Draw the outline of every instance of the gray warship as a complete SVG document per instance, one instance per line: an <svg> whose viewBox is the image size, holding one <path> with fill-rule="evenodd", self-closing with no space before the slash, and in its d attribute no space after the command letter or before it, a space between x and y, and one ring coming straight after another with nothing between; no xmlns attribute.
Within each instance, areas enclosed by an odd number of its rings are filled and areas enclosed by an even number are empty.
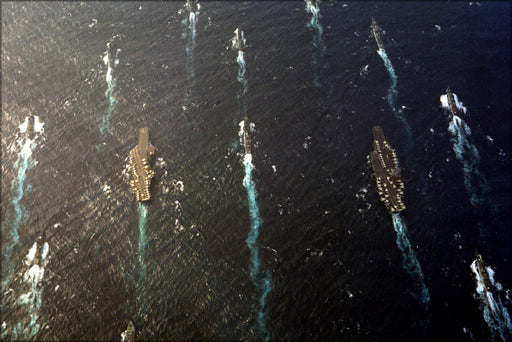
<svg viewBox="0 0 512 342"><path fill-rule="evenodd" d="M377 24L373 16L372 18L372 22L371 24L372 32L376 41L377 45L379 49L384 49L384 46L382 40L381 33L381 29Z"/></svg>

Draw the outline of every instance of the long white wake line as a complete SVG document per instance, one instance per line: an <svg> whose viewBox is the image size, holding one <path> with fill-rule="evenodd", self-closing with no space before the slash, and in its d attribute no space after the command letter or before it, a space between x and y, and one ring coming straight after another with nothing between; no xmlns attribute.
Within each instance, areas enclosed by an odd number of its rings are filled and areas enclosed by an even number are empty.
<svg viewBox="0 0 512 342"><path fill-rule="evenodd" d="M15 177L11 185L11 191L13 195L12 203L14 208L13 218L9 225L8 219L2 220L2 232L4 235L2 252L5 259L2 263L2 291L5 292L11 281L12 271L14 266L10 261L14 249L19 243L19 236L18 231L22 222L27 218L27 212L21 202L26 192L30 190L30 185L26 183L27 171L34 167L38 163L32 157L32 153L38 145L40 141L44 141L44 122L40 121L39 117L34 114L33 121L33 126L29 127L29 119L28 115L20 126L14 142L9 149L9 152L17 153L17 159L14 165ZM26 131L29 129L33 130L30 132Z"/></svg>
<svg viewBox="0 0 512 342"><path fill-rule="evenodd" d="M266 298L272 287L272 282L269 271L261 271L260 247L258 242L259 232L263 222L260 216L257 201L257 194L252 176L252 171L254 167L252 163L252 154L246 154L244 158L245 172L245 176L243 180L243 184L247 192L251 225L249 233L246 240L246 243L249 249L251 262L249 268L249 272L253 283L256 289L258 299L254 305L255 319L255 331L258 339L269 340L269 335L266 327L265 320L266 316L265 307Z"/></svg>
<svg viewBox="0 0 512 342"><path fill-rule="evenodd" d="M182 20L182 24L185 26L185 30L182 34L182 38L188 38L185 49L187 57L186 66L188 81L192 83L190 87L194 86L193 82L195 77L194 58L194 52L196 44L196 37L197 31L196 27L200 12L201 7L199 3L188 0L185 5L186 10L185 13L188 13L188 16ZM177 13L181 14L182 10Z"/></svg>
<svg viewBox="0 0 512 342"><path fill-rule="evenodd" d="M237 99L241 106L241 113L239 114L246 115L247 113L247 107L246 103L242 97L248 92L248 83L246 77L246 66L243 49L246 47L246 40L244 36L244 32L238 28L234 31L234 35L231 40L231 49L237 51L237 58L236 60L239 66L238 70L237 79L242 87L237 93Z"/></svg>
<svg viewBox="0 0 512 342"><path fill-rule="evenodd" d="M326 48L323 38L323 28L320 22L320 12L319 3L312 0L305 0L306 4L306 11L311 14L311 20L306 24L307 28L313 31L313 37L312 44L315 49L312 54L312 65L314 69L314 78L313 85L316 87L321 87L321 84L319 72L318 68L327 68L327 64L324 62L322 66L318 66L322 63L323 58Z"/></svg>
<svg viewBox="0 0 512 342"><path fill-rule="evenodd" d="M397 109L396 102L396 98L398 94L397 85L397 76L395 72L394 68L384 48L380 48L377 52L382 59L387 70L389 75L390 81L390 86L387 93L386 98L388 103L396 118L402 123L405 128L408 139L409 145L409 151L412 147L412 130L403 114L401 109Z"/></svg>
<svg viewBox="0 0 512 342"><path fill-rule="evenodd" d="M493 287L492 291L487 291L483 281L477 269L476 260L471 263L470 267L475 276L476 284L476 292L482 308L482 312L484 319L488 326L493 341L498 341L497 337L499 336L500 340L507 341L512 337L512 324L510 316L506 308L501 299L499 292L499 288L502 288L495 281L493 276L494 272L491 267L486 267L492 287Z"/></svg>
<svg viewBox="0 0 512 342"><path fill-rule="evenodd" d="M19 127L19 131L16 136L16 143L8 150L11 152L16 152L18 146L17 159L14 165L15 175L11 188L14 197L12 201L14 208L13 218L9 225L6 220L2 221L2 230L6 237L4 241L5 249L4 255L5 259L2 263L2 295L14 293L13 289L9 288L14 267L10 260L15 247L19 244L19 236L18 231L21 224L27 217L27 213L21 201L26 191L31 188L26 183L26 172L38 163L32 157L32 153L40 140L44 140L42 134L44 131L44 123L40 120L38 116L33 116L33 126L29 126L30 117L26 117L24 121ZM37 332L39 328L37 321L39 307L37 299L40 298L40 293L36 292L33 297L36 299L35 304L29 306L28 312L31 318L31 322L27 328L23 328L22 322L18 322L14 327L8 327L6 321L2 322L1 331L1 335L2 339L9 338L8 334L11 333L11 338L16 339L20 338L27 339L33 337ZM27 281L27 277L33 274L37 275L37 269L31 269L33 273L25 274L25 281ZM35 255L35 251L32 248L29 252L29 256ZM2 299L1 307L2 313L4 310L4 302ZM47 252L43 249L43 255L45 260ZM8 226L6 233L4 227Z"/></svg>
<svg viewBox="0 0 512 342"><path fill-rule="evenodd" d="M137 288L137 303L138 319L145 319L147 311L147 302L145 292L146 279L147 271L147 265L145 257L145 252L147 243L146 232L146 226L148 210L147 205L140 202L138 203L139 221L138 227L139 229L138 251L139 273Z"/></svg>
<svg viewBox="0 0 512 342"><path fill-rule="evenodd" d="M429 291L424 281L424 276L422 272L421 267L418 261L407 236L407 228L405 223L398 212L391 215L392 216L394 228L397 234L397 244L402 253L403 261L403 267L415 281L416 287L414 290L413 294L421 304L428 304L430 301L430 296Z"/></svg>
<svg viewBox="0 0 512 342"><path fill-rule="evenodd" d="M107 69L105 78L107 85L107 89L105 92L105 96L108 102L108 107L106 112L103 116L102 121L100 128L100 134L102 135L109 130L110 126L110 121L111 115L117 103L117 99L113 95L116 83L116 79L113 74L115 67L119 64L119 60L118 56L121 49L116 49L115 53L113 50L112 42L107 42L107 49L104 54L103 61Z"/></svg>

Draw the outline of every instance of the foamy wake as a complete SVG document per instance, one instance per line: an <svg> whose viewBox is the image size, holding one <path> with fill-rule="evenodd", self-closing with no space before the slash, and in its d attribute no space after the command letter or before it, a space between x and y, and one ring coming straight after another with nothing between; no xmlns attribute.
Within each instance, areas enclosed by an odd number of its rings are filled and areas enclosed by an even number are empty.
<svg viewBox="0 0 512 342"><path fill-rule="evenodd" d="M265 322L266 318L265 304L266 298L272 287L272 281L269 272L261 269L260 247L258 241L260 229L263 223L262 219L259 213L259 209L257 201L257 194L254 181L252 179L252 171L254 167L252 164L252 154L246 154L244 159L245 171L245 176L243 180L243 184L247 191L248 203L250 218L250 230L246 240L246 243L250 252L250 260L249 271L251 279L255 287L255 294L256 300L253 304L253 309L255 316L255 335L258 340L268 340L269 337Z"/></svg>
<svg viewBox="0 0 512 342"><path fill-rule="evenodd" d="M192 89L194 86L195 73L194 66L194 53L196 42L196 27L201 7L199 3L195 3L191 1L187 1L185 5L186 12L182 8L177 13L180 14L188 12L188 16L181 21L185 28L182 34L182 38L185 39L188 37L185 49L187 57L186 63L186 67L187 75L189 81ZM189 102L188 96L186 102Z"/></svg>
<svg viewBox="0 0 512 342"><path fill-rule="evenodd" d="M244 57L244 53L241 48L245 47L246 43L243 32L238 28L234 31L235 35L232 39L232 49L238 49L237 62L239 66L238 70L238 74L237 81L241 84L242 88L237 92L237 98L242 108L242 114L245 115L247 110L245 101L242 101L242 96L248 92L248 83L245 76L246 70L246 66Z"/></svg>
<svg viewBox="0 0 512 342"><path fill-rule="evenodd" d="M139 267L138 282L136 288L136 303L138 314L138 318L142 319L146 317L147 307L146 290L145 292L147 269L147 265L145 257L145 252L147 244L146 229L147 216L148 212L148 208L146 204L139 202L138 204L139 220L139 224L138 255Z"/></svg>
<svg viewBox="0 0 512 342"><path fill-rule="evenodd" d="M259 209L257 201L257 193L254 181L252 179L252 171L254 167L252 163L252 154L246 153L244 157L245 176L242 183L246 190L247 194L250 222L250 228L249 233L246 239L246 243L250 253L249 273L253 284L255 288L255 300L252 304L255 324L254 329L256 340L268 340L269 337L265 322L266 318L265 305L266 298L272 287L272 283L270 273L261 269L260 247L258 242L259 232L263 222L259 213ZM238 45L238 54L237 61L239 65L238 76L238 80L242 86L242 92L237 95L238 100L242 105L244 115L247 113L241 96L247 92L247 81L245 78L245 63L241 43L245 44L245 40L243 37L243 32L239 32L237 27L235 31L235 35L232 40L232 46ZM243 132L245 124L243 120L239 125L240 127L239 136L243 139ZM242 41L239 41L239 37L242 37ZM251 123L250 129L254 127Z"/></svg>
<svg viewBox="0 0 512 342"><path fill-rule="evenodd" d="M113 94L116 84L116 79L113 74L115 66L119 64L118 54L122 49L116 49L115 55L111 56L112 51L111 53L110 49L112 42L107 42L107 50L104 54L103 61L107 68L105 79L107 84L107 89L105 92L105 96L108 101L108 108L102 119L102 123L100 127L100 134L104 134L105 131L109 129L110 123L110 118L113 111L117 103L117 99L115 98ZM112 38L113 40L117 35ZM113 62L110 61L111 58Z"/></svg>
<svg viewBox="0 0 512 342"><path fill-rule="evenodd" d="M501 299L500 293L501 291L501 284L495 282L494 275L494 270L490 267L486 267L492 287L492 291L487 291L483 282L477 270L476 261L475 259L470 266L475 276L476 284L476 291L477 299L479 300L484 319L488 326L491 333L492 339L494 341L502 340L503 341L509 341L512 336L512 323L508 312Z"/></svg>
<svg viewBox="0 0 512 342"><path fill-rule="evenodd" d="M389 79L390 85L387 92L386 99L388 103L396 118L402 123L406 130L408 141L408 150L412 149L413 142L412 137L412 130L405 117L402 111L403 106L397 109L396 100L398 94L397 85L397 81L398 79L393 66L384 48L380 48L377 52L382 59L387 70L389 75Z"/></svg>
<svg viewBox="0 0 512 342"><path fill-rule="evenodd" d="M407 228L405 223L398 212L391 215L392 216L394 228L397 234L397 240L396 238L397 245L402 253L403 263L403 267L409 274L415 282L415 288L412 293L418 300L421 304L428 304L430 301L430 296L429 291L424 281L424 276L422 272L421 267L418 261L407 236Z"/></svg>
<svg viewBox="0 0 512 342"><path fill-rule="evenodd" d="M32 339L38 333L40 326L37 321L42 302L42 296L43 290L42 283L44 276L46 266L48 262L49 246L48 242L43 243L38 254L38 245L36 241L28 252L24 262L28 268L23 275L23 282L31 287L29 291L20 295L17 301L20 308L25 309L26 316L22 317L12 329L12 339Z"/></svg>
<svg viewBox="0 0 512 342"><path fill-rule="evenodd" d="M8 150L13 153L17 153L17 158L14 166L15 177L11 185L11 190L13 197L12 202L14 209L13 217L10 223L4 223L9 229L4 236L2 252L5 258L2 265L2 290L9 286L14 266L10 261L10 258L19 241L19 236L18 231L22 222L27 218L27 213L22 203L25 192L30 190L30 184L26 184L27 171L38 164L31 156L39 141L45 138L41 135L44 131L44 123L40 121L38 116L34 116L34 136L30 137L27 133L28 128L29 117L26 117L23 123L19 126L19 130L16 134L16 139Z"/></svg>
<svg viewBox="0 0 512 342"><path fill-rule="evenodd" d="M323 38L323 27L320 22L320 11L319 4L312 1L306 0L306 11L311 14L311 20L306 24L307 28L313 31L313 37L312 44L315 48L312 54L312 65L314 69L314 78L313 83L314 87L321 87L320 74L320 68L326 69L328 66L327 62L323 58L326 47Z"/></svg>

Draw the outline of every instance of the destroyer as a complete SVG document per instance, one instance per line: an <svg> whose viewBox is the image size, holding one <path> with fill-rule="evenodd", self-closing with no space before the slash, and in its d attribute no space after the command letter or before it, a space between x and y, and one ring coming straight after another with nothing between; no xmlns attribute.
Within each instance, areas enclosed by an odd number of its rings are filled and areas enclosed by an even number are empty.
<svg viewBox="0 0 512 342"><path fill-rule="evenodd" d="M246 41L244 37L243 31L238 28L236 28L234 32L236 34L235 35L232 40L232 47L242 52L246 45Z"/></svg>
<svg viewBox="0 0 512 342"><path fill-rule="evenodd" d="M251 142L249 132L250 134L250 124L247 116L245 116L243 123L243 141L245 149L245 153L247 154L251 154Z"/></svg>
<svg viewBox="0 0 512 342"><path fill-rule="evenodd" d="M107 43L107 50L105 53L105 58L104 60L107 65L107 66L114 67L115 59L117 52L116 54L116 50L112 41L108 42Z"/></svg>
<svg viewBox="0 0 512 342"><path fill-rule="evenodd" d="M476 261L475 259L476 265L476 269L484 285L485 290L487 291L491 291L491 283L490 278L488 272L485 267L485 265L481 256L481 255L476 252L475 251L475 255Z"/></svg>
<svg viewBox="0 0 512 342"><path fill-rule="evenodd" d="M448 87L446 91L447 100L450 111L453 117L454 116L457 114L457 107L455 101L454 96L451 91L449 87Z"/></svg>
<svg viewBox="0 0 512 342"><path fill-rule="evenodd" d="M402 199L404 192L404 186L401 177L401 172L396 153L392 147L388 143L385 139L383 132L380 126L373 126L374 143L373 141L374 150L370 152L369 158L371 163L376 180L377 187L380 198L384 203L389 213L398 213L405 209Z"/></svg>
<svg viewBox="0 0 512 342"><path fill-rule="evenodd" d="M187 0L186 4L185 6L187 11L190 13L194 11L194 6L197 11L201 10L200 9L200 4L196 2L198 1L196 0Z"/></svg>
<svg viewBox="0 0 512 342"><path fill-rule="evenodd" d="M132 321L129 321L126 331L125 341L127 342L131 342L135 341L135 330L134 325Z"/></svg>
<svg viewBox="0 0 512 342"><path fill-rule="evenodd" d="M42 124L39 120L38 116L32 114L28 116L25 119L24 123L19 127L20 131L20 133L25 134L27 138L32 139L33 139L36 133L40 133L41 132Z"/></svg>
<svg viewBox="0 0 512 342"><path fill-rule="evenodd" d="M373 34L379 49L384 49L384 46L382 40L381 34L381 30L379 26L377 24L373 16L372 18L372 22L371 26Z"/></svg>
<svg viewBox="0 0 512 342"><path fill-rule="evenodd" d="M317 8L317 0L306 0L306 1L308 8Z"/></svg>
<svg viewBox="0 0 512 342"><path fill-rule="evenodd" d="M29 139L32 139L35 133L35 119L34 115L29 115L27 118L27 125L26 132Z"/></svg>
<svg viewBox="0 0 512 342"><path fill-rule="evenodd" d="M154 170L152 170L149 164L149 160L155 151L155 147L149 143L149 137L148 128L144 127L139 129L138 145L130 151L129 160L132 172L132 178L130 181L130 187L131 191L135 192L137 202L138 201L146 201L150 199L150 193L149 191L151 179L154 175Z"/></svg>

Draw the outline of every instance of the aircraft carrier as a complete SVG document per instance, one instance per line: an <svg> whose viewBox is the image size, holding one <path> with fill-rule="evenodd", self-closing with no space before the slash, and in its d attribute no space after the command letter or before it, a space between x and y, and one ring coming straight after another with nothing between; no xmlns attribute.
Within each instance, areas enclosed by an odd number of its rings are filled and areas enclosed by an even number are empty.
<svg viewBox="0 0 512 342"><path fill-rule="evenodd" d="M243 141L246 155L247 154L251 154L251 142L249 132L250 134L250 123L247 116L245 116L243 123Z"/></svg>
<svg viewBox="0 0 512 342"><path fill-rule="evenodd" d="M150 199L150 187L151 179L154 175L154 170L150 168L149 161L150 157L154 154L156 148L149 143L149 135L148 128L144 127L139 129L138 145L130 151L129 160L132 172L132 178L130 181L130 187L131 191L135 192L137 202L138 201L146 201Z"/></svg>
<svg viewBox="0 0 512 342"><path fill-rule="evenodd" d="M490 280L489 275L485 267L485 265L481 256L481 255L476 252L475 251L476 264L476 268L479 275L484 285L486 291L491 291L491 287L492 285Z"/></svg>
<svg viewBox="0 0 512 342"><path fill-rule="evenodd" d="M373 34L379 49L384 49L384 46L382 40L381 33L381 29L377 24L373 16L372 18L372 22L371 26Z"/></svg>
<svg viewBox="0 0 512 342"><path fill-rule="evenodd" d="M450 111L453 117L454 116L457 114L457 108L454 97L449 87L448 87L446 91L447 100Z"/></svg>
<svg viewBox="0 0 512 342"><path fill-rule="evenodd" d="M396 153L392 147L388 143L385 139L383 132L380 126L373 126L374 143L373 141L374 150L370 152L369 158L371 163L376 180L377 187L380 198L384 203L389 213L398 213L405 209L402 199L404 194L404 186L401 177L401 172Z"/></svg>

